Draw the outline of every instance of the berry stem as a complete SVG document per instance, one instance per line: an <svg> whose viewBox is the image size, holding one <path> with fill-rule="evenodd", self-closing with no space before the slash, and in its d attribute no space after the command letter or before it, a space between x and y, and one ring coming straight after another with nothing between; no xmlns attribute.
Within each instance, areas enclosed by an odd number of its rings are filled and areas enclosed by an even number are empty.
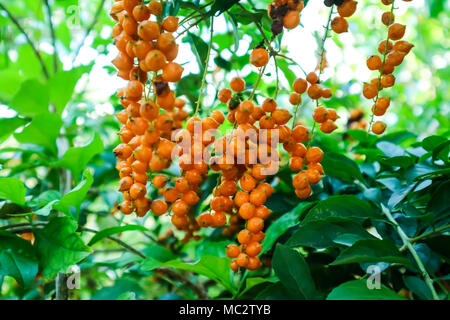
<svg viewBox="0 0 450 320"><path fill-rule="evenodd" d="M320 51L320 59L319 68L318 79L318 83L320 83L320 78L322 74L323 65L325 49L325 44L328 37L328 35L330 28L330 24L332 19L332 15L334 10L334 5L332 5L330 9L330 10L326 26L325 27L325 31L324 36L322 40ZM308 142L308 146L307 148L309 149L314 136L316 124L315 120L314 122ZM316 102L316 108L319 107L319 99L317 99Z"/></svg>
<svg viewBox="0 0 450 320"><path fill-rule="evenodd" d="M199 95L196 108L195 115L198 115L203 96L203 92L205 87L206 81L206 74L207 76L209 62L211 51L213 40L213 36L214 30L213 26L214 22L214 16L211 16L210 33L210 39L208 47L207 55L205 63L204 72L203 70L202 84L200 88Z"/></svg>
<svg viewBox="0 0 450 320"><path fill-rule="evenodd" d="M24 35L27 42L31 47L35 55L38 59L46 79L49 79L49 74L45 64L40 53L23 28L19 22L11 13L1 2L0 4L0 9L4 10L10 19L16 26L23 35Z"/></svg>
<svg viewBox="0 0 450 320"><path fill-rule="evenodd" d="M381 85L381 79L383 75L383 71L385 66L386 60L387 55L389 46L388 47L389 41L389 33L388 31L386 40L385 49L383 56L382 66L379 71L378 83L377 94L375 98L374 99L374 104L375 106L371 116L371 119L368 128L368 134L370 133L372 125L374 121L374 112L376 112L376 105L379 98L379 93L382 88ZM394 7L395 0L393 0L392 4L391 5L390 15L390 19L388 27L390 26L393 21L393 17Z"/></svg>
<svg viewBox="0 0 450 320"><path fill-rule="evenodd" d="M248 99L249 100L251 101L252 100L254 96L261 79L263 75L267 65L267 63L264 67L260 68L260 70L258 78L250 95Z"/></svg>

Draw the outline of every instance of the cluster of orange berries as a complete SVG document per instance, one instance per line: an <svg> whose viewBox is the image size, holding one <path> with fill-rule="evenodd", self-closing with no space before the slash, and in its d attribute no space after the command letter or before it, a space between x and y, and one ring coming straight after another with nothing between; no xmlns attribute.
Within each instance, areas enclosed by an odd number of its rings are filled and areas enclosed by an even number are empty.
<svg viewBox="0 0 450 320"><path fill-rule="evenodd" d="M218 95L220 101L227 104L229 113L228 120L236 126L233 132L215 141L216 154L214 164L210 167L216 171L221 171L222 178L221 183L214 191L214 197L211 203L211 209L215 211L214 215L207 213L200 215L199 224L206 226L217 226L213 218L219 211L230 215L228 227L222 231L227 235L238 231L240 225L245 223L245 228L239 232L237 237L240 246L233 244L229 245L226 250L227 256L233 259L230 265L231 269L237 271L239 267L255 270L261 266L261 261L257 256L261 251L262 247L261 243L265 236L263 232L264 222L272 212L264 205L273 192L273 188L264 181L268 176L277 173L279 161L279 154L274 148L275 134L278 134L280 141L287 141L290 137L290 130L286 125L292 117L288 110L278 108L276 101L270 98L265 99L261 106L256 106L252 100L243 100L243 92L245 88L245 81L239 76L230 81L230 89L226 88L221 90ZM233 154L235 158L227 161L228 154ZM263 159L261 155L266 155L269 159ZM233 151L224 153L223 149ZM237 160L242 158L242 164ZM272 172L269 168L275 168Z"/></svg>
<svg viewBox="0 0 450 320"><path fill-rule="evenodd" d="M300 14L304 7L304 0L276 0L269 3L268 15L273 21L271 29L274 37L282 32L284 28L289 30L297 27L300 23Z"/></svg>
<svg viewBox="0 0 450 320"><path fill-rule="evenodd" d="M178 18L170 16L162 20L162 4L158 1L152 1L147 5L141 0L123 0L114 2L110 14L112 18L118 22L113 29L114 43L120 52L113 62L118 70L118 76L129 82L126 87L120 90L117 94L124 109L115 115L123 126L119 132L121 144L113 150L118 160L117 167L120 177L119 190L123 193L124 199L120 206L120 210L124 214L135 212L137 216L142 217L151 209L156 216L167 212L168 204L161 200L153 201L146 196L147 192L146 186L149 179L149 173L160 172L170 166L175 144L170 140L173 131L182 128L182 123L189 115L183 108L185 104L184 100L175 97L174 91L170 89L169 82L174 83L180 80L184 69L174 61L178 54L178 46L172 33L178 29ZM158 176L153 179L156 187L165 184L167 177ZM152 79L147 78L150 71L153 75ZM149 98L152 91L154 98ZM162 194L170 194L164 190Z"/></svg>
<svg viewBox="0 0 450 320"><path fill-rule="evenodd" d="M330 88L323 88L321 84L318 83L318 75L314 72L312 72L307 75L306 80L301 78L296 79L293 84L293 88L294 92L290 96L290 103L294 105L300 104L302 99L301 96L305 91L311 99L316 100L323 98L329 99L332 95ZM314 111L313 116L314 121L320 124L320 130L324 133L330 133L337 129L335 122L339 117L334 109L321 107L317 107Z"/></svg>
<svg viewBox="0 0 450 320"><path fill-rule="evenodd" d="M353 0L325 0L325 5L330 7L336 4L337 10L339 15L334 18L331 22L331 27L333 31L339 34L343 33L348 31L348 23L346 18L350 17L356 12L357 6L357 2Z"/></svg>
<svg viewBox="0 0 450 320"><path fill-rule="evenodd" d="M369 70L375 71L379 71L379 77L373 79L368 83L364 83L363 90L363 94L365 98L374 100L374 104L372 107L372 113L376 116L381 116L385 114L390 105L390 97L380 97L379 94L384 88L392 87L395 83L395 77L393 74L395 67L399 66L403 61L405 56L410 52L414 45L406 41L401 40L405 34L406 26L398 23L394 23L395 19L392 6L392 11L387 11L383 13L381 19L383 24L388 27L388 37L379 44L378 51L382 56L376 55L370 56L367 60L367 66ZM378 135L383 133L386 128L386 124L381 121L375 121L371 128L372 132ZM384 5L393 5L393 0L381 0Z"/></svg>

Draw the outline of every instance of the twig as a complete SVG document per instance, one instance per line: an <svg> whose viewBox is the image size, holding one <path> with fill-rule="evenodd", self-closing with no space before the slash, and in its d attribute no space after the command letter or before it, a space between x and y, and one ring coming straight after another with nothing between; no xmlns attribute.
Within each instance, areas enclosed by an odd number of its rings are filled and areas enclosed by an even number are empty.
<svg viewBox="0 0 450 320"><path fill-rule="evenodd" d="M416 237L410 239L411 242L414 243L419 241L423 239L437 234L448 229L450 229L450 225L444 225L429 232Z"/></svg>
<svg viewBox="0 0 450 320"><path fill-rule="evenodd" d="M267 63L264 67L260 68L260 72L259 73L258 78L250 95L248 99L249 100L251 101L253 98L255 94L261 79L267 66Z"/></svg>
<svg viewBox="0 0 450 320"><path fill-rule="evenodd" d="M35 46L19 22L11 13L1 2L0 4L0 8L6 12L8 16L16 26L23 35L25 36L26 40L31 47L35 55L38 59L43 71L45 78L49 79L49 74L45 64L40 53Z"/></svg>
<svg viewBox="0 0 450 320"><path fill-rule="evenodd" d="M198 115L203 96L203 92L205 87L206 81L206 77L208 70L209 61L213 42L213 36L214 30L213 26L214 22L214 16L211 16L210 33L210 39L207 52L207 55L203 72L202 82L199 93L199 97L198 97L196 109L194 115Z"/></svg>
<svg viewBox="0 0 450 320"><path fill-rule="evenodd" d="M180 282L191 289L199 298L205 300L209 299L208 295L202 287L192 282L187 278L180 274L168 268L162 267L153 269L154 272L161 273L166 275L172 279ZM33 230L31 225L27 223L20 223L1 227L0 230L12 229L11 232L16 233L30 232ZM107 238L115 242L130 252L137 255L145 260L147 257L145 254L134 248L115 236L108 236ZM98 231L96 230L84 227L79 227L78 231L83 231L93 233L98 233ZM33 224L34 227L42 227L46 225L46 222L38 222Z"/></svg>
<svg viewBox="0 0 450 320"><path fill-rule="evenodd" d="M400 226L393 217L390 211L381 203L381 208L383 213L388 219L395 227L398 234L402 240L404 244L408 249L413 257L420 271L422 276L424 279L426 284L429 288L432 294L434 300L439 300L439 296L437 294L433 285L433 282L426 269L417 252L411 243L409 238Z"/></svg>
<svg viewBox="0 0 450 320"><path fill-rule="evenodd" d="M203 18L202 18L198 20L187 28L180 33L174 38L177 39L182 35L188 31L192 28L196 26L201 23L201 22L205 20L204 16Z"/></svg>
<svg viewBox="0 0 450 320"><path fill-rule="evenodd" d="M48 0L45 0L45 4L47 11L47 16L48 14L50 33L51 33L52 45L54 49L53 56L53 64L54 72L56 73L58 69L58 57L56 45L56 39L54 27L52 20L52 15L51 8L49 4Z"/></svg>
<svg viewBox="0 0 450 320"><path fill-rule="evenodd" d="M86 30L86 32L81 42L74 52L75 53L72 63L75 62L76 59L79 53L79 52L84 44L84 43L89 35L92 31L98 20L103 10L104 4L106 0L102 0L98 7L93 20L89 26Z"/></svg>

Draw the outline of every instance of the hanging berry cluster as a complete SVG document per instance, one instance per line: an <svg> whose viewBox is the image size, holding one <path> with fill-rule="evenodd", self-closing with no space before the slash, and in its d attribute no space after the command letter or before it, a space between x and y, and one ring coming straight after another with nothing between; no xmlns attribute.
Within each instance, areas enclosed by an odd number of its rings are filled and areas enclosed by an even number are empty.
<svg viewBox="0 0 450 320"><path fill-rule="evenodd" d="M277 0L270 2L268 10L268 15L273 21L271 29L274 37L283 32L283 28L290 30L296 28L300 23L300 14L304 7L304 3L303 0Z"/></svg>
<svg viewBox="0 0 450 320"><path fill-rule="evenodd" d="M374 122L374 116L383 116L386 112L390 105L390 98L380 96L380 92L384 89L394 86L395 82L395 77L393 74L395 68L401 64L406 56L414 46L414 45L406 41L401 40L405 34L406 26L399 23L394 23L395 19L394 12L394 0L380 0L385 5L390 5L392 9L383 13L381 17L381 21L387 28L387 39L379 43L378 52L382 55L372 55L367 60L367 66L369 70L378 71L380 76L373 79L368 83L364 83L363 90L364 98L375 101L372 107L372 119L369 128L373 133L378 135L384 132L386 128L386 124L381 121ZM402 0L408 2L411 0Z"/></svg>
<svg viewBox="0 0 450 320"><path fill-rule="evenodd" d="M343 33L348 31L348 23L346 18L351 17L355 12L357 8L357 2L353 0L325 0L324 2L325 6L330 7L336 4L337 10L339 15L334 18L331 22L331 27L333 31L339 34Z"/></svg>
<svg viewBox="0 0 450 320"><path fill-rule="evenodd" d="M124 109L115 115L123 126L119 132L121 144L113 150L118 160L117 167L120 177L119 190L123 193L124 199L120 206L121 212L125 214L136 212L137 216L142 217L151 209L155 215L164 214L168 209L167 203L161 200L152 201L147 195L146 185L150 174L161 171L170 166L174 144L170 139L173 131L182 127L182 123L189 115L183 108L186 102L176 97L169 84L179 81L184 69L174 61L178 54L178 46L173 34L178 28L178 18L172 16L162 19L162 4L157 1L152 1L147 5L140 0L114 1L110 14L112 18L118 22L113 29L114 43L120 52L113 62L118 70L118 76L128 81L127 86L119 91L117 95ZM158 174L153 180L156 188L163 188L169 179ZM171 189L160 189L167 199L171 200Z"/></svg>

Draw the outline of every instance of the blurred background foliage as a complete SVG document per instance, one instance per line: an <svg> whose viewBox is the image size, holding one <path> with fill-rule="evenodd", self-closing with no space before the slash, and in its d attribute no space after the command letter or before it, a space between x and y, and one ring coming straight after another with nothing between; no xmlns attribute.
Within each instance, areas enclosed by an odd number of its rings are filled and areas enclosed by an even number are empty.
<svg viewBox="0 0 450 320"><path fill-rule="evenodd" d="M117 53L110 35L114 22L108 15L111 0L0 0L0 200L0 265L0 298L5 299L51 299L55 293L55 276L76 263L81 269L81 288L71 293L71 299L165 299L196 298L195 292L175 280L151 271L165 263L188 277L192 271L212 298L356 298L368 262L377 262L382 270L384 287L377 298L401 296L428 300L433 294L408 255L392 225L377 221L384 206L396 217L411 238L417 239L416 248L432 277L441 298L447 297L449 236L443 234L449 222L448 194L449 76L449 2L441 0L398 2L397 20L407 25L406 39L416 46L396 73L397 80L394 88L387 91L393 102L386 117L387 135L378 140L357 130L347 131L346 124L351 110L362 107L368 120L371 105L361 95L362 83L372 77L365 67L365 58L374 53L386 32L379 19L384 7L377 0L360 0L356 15L349 19L350 33L332 36L325 45L327 66L323 78L335 95L323 104L337 109L339 129L329 136L318 134L315 142L327 152L324 161L327 177L314 191L314 197L304 203L294 199L290 184L291 175L285 165L272 182L277 191L268 204L274 212L265 242L266 259L274 268L264 268L253 275L230 276L223 248L231 242L217 231L205 230L205 239L184 245L169 230L169 219L122 217L115 206L120 197L116 189L118 180L112 148L120 142L117 136L119 125L113 114L121 109L114 94L125 83L117 78L111 61ZM204 116L213 108L226 109L216 98L217 90L226 86L227 81L238 74L251 86L259 74L248 62L249 51L263 39L253 22L259 21L268 32L271 23L266 14L267 0L240 1L249 11L227 6L225 1L176 1L166 2L165 14L176 14L183 17L195 10L202 14L217 13L211 63L208 67L207 94L202 110ZM317 66L320 39L329 12L320 0L310 0L302 14L301 26L277 39L277 47L309 72ZM179 61L186 69L184 77L177 86L177 94L186 98L190 111L198 95L210 22L206 20L183 34ZM279 104L289 110L288 95L292 81L303 74L300 68L289 60L279 58ZM272 61L263 77L257 99L275 94L277 83L275 66ZM352 235L320 241L323 224ZM347 216L342 221L320 220L318 216L330 208ZM306 98L301 109L301 119L310 125L313 103ZM297 274L287 274L280 265L282 258L296 266ZM118 237L143 254L128 252L110 237ZM212 175L203 188L205 196L210 193L217 177ZM93 242L90 230L109 230ZM379 238L366 234L368 218ZM288 287L293 278L304 279L299 288ZM31 245L12 233L33 237ZM180 261L202 259L195 267ZM360 257L368 250L378 257ZM170 170L174 176L179 170L175 164ZM344 199L350 207L338 209ZM149 190L152 197L158 197L155 188ZM439 237L427 237L437 229ZM310 217L308 230L303 216ZM356 217L358 209L368 215ZM309 234L298 233L301 225ZM306 297L298 291L312 293ZM67 216L56 218L57 212Z"/></svg>

